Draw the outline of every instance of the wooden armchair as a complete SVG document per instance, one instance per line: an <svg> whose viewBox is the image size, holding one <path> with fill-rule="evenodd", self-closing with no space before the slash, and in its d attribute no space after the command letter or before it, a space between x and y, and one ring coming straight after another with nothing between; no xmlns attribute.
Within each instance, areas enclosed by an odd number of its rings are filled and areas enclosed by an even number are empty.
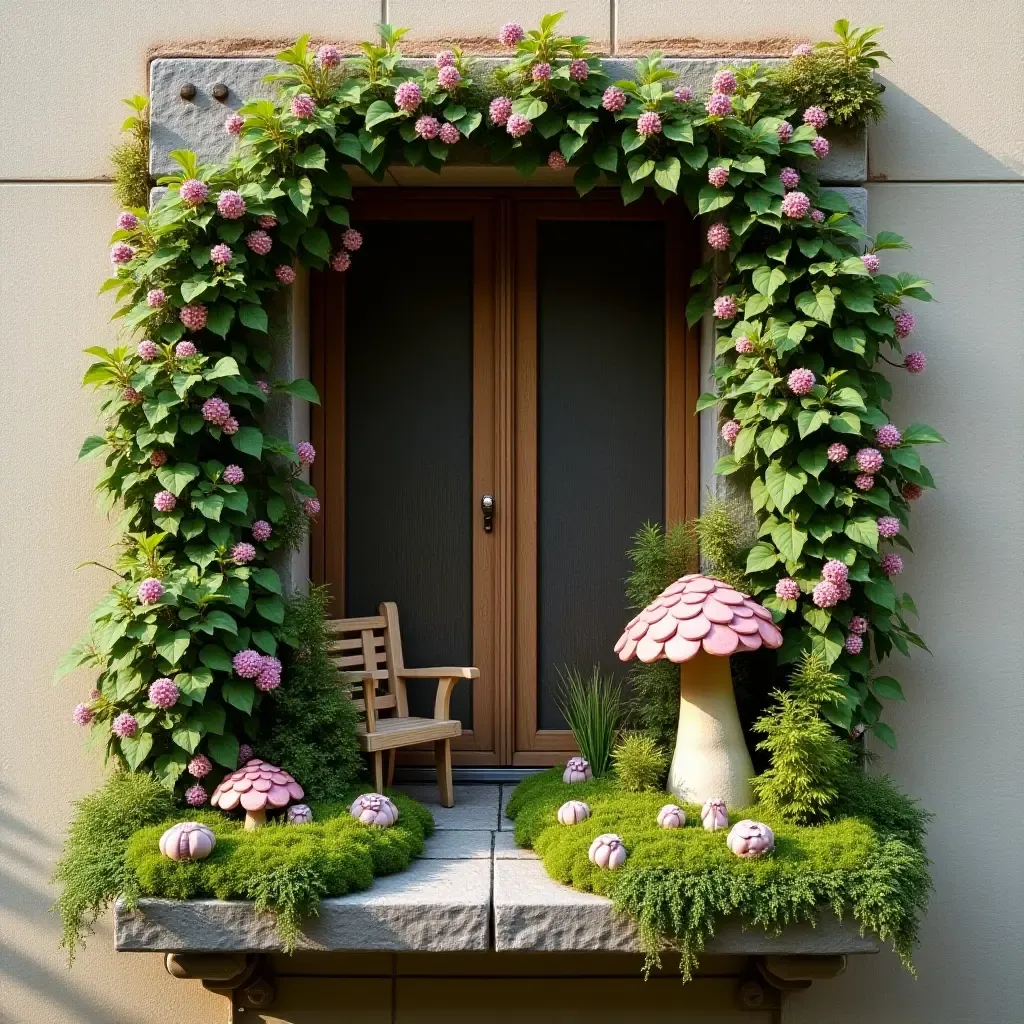
<svg viewBox="0 0 1024 1024"><path fill-rule="evenodd" d="M379 615L328 621L328 631L333 638L330 648L333 663L341 670L343 682L361 685L362 699L353 696L357 707L365 713L365 721L359 728L360 747L371 756L374 788L379 792L392 784L397 747L433 742L441 805L454 806L450 740L462 733L460 721L448 717L451 692L460 680L479 678L479 669L471 667L406 668L403 661L397 604L385 601L379 607ZM432 719L409 716L406 688L407 680L438 680ZM383 755L388 751L388 768L385 780ZM378 694L378 684L383 684L386 692Z"/></svg>

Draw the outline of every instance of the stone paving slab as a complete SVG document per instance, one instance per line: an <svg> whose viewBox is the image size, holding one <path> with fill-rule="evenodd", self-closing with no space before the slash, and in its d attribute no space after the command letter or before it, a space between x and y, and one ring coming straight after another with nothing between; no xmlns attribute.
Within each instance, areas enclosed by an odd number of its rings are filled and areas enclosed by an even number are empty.
<svg viewBox="0 0 1024 1024"><path fill-rule="evenodd" d="M493 854L494 860L537 860L537 855L531 850L521 848L516 845L512 831L502 831L494 834L494 845Z"/></svg>
<svg viewBox="0 0 1024 1024"><path fill-rule="evenodd" d="M396 786L397 790L415 799L427 807L433 815L437 830L470 830L495 831L498 827L500 785L475 784L457 785L453 787L455 806L447 808L441 806L436 785L415 783Z"/></svg>
<svg viewBox="0 0 1024 1024"><path fill-rule="evenodd" d="M492 855L493 836L497 834L489 831L477 830L456 830L438 830L425 842L425 849L421 859L490 860Z"/></svg>
<svg viewBox="0 0 1024 1024"><path fill-rule="evenodd" d="M514 828L514 822L506 816L506 810L510 799L516 787L514 784L503 784L502 789L499 820L499 830L511 832Z"/></svg>

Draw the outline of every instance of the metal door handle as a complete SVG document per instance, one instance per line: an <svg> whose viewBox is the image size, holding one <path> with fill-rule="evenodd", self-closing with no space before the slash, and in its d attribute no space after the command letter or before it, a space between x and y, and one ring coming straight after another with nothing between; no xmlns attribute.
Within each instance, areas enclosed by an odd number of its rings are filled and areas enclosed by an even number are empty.
<svg viewBox="0 0 1024 1024"><path fill-rule="evenodd" d="M493 495L488 494L484 494L481 499L481 508L483 515L483 527L485 532L490 533L493 529L493 521L495 502Z"/></svg>

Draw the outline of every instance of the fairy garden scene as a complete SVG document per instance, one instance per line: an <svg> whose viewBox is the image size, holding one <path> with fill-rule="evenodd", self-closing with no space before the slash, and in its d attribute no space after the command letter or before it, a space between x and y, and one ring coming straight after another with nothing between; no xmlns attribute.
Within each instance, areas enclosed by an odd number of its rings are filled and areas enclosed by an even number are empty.
<svg viewBox="0 0 1024 1024"><path fill-rule="evenodd" d="M440 170L470 148L529 177L540 166L571 172L578 194L613 186L627 205L650 191L662 202L683 202L699 226L703 260L688 282L687 322L714 325L714 381L692 412L717 417L723 494L690 523L637 524L620 636L608 636L602 666L564 666L560 703L580 756L524 778L507 804L517 844L535 851L554 881L605 897L633 922L652 963L665 948L678 950L685 978L725 917L771 932L833 912L890 943L908 967L930 888L924 838L928 815L872 768L867 736L896 747L884 703L905 698L885 661L926 646L914 627L915 602L899 588L913 505L934 483L920 449L943 438L929 425L892 423L886 410L903 373L922 374L926 356L908 345L916 323L906 301L932 298L916 275L886 273L886 251L909 246L895 233L867 234L840 193L819 187L814 167L830 153L829 127L859 129L882 114L877 32L837 23L835 37L769 66L722 67L701 95L656 53L635 61L635 79L611 78L585 38L559 35L560 15L548 15L534 31L507 23L497 36L509 59L487 69L455 47L415 66L402 62L401 31L387 26L353 58L304 38L279 55L278 101L251 100L225 119L237 155L216 167L183 150L151 209L145 181L146 102L136 97L118 162L122 211L110 248L117 346L93 349L84 383L101 394L102 431L84 441L80 455L102 465L96 490L121 531L110 590L60 671L91 670L94 686L70 712L112 767L107 784L78 804L57 874L65 943L72 955L100 913L117 898L130 908L143 898L248 900L274 914L284 950L322 899L354 893L410 866L435 827L430 812L383 777L372 706L380 674L348 672L360 643L332 633L330 592L288 583L291 560L323 509L309 478L315 447L272 433L286 404L321 400L307 379L278 379L272 318L303 269L345 275L364 242L350 223L353 167L379 181L394 163ZM446 693L477 670L449 670ZM451 802L450 758L447 785L437 761L442 805ZM458 735L438 715L436 744Z"/></svg>

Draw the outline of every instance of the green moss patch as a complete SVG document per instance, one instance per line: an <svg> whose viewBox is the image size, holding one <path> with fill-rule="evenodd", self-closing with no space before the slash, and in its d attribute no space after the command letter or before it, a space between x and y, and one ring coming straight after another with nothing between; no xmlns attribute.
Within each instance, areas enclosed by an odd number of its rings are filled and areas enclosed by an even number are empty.
<svg viewBox="0 0 1024 1024"><path fill-rule="evenodd" d="M684 805L688 821L682 830L663 830L656 823L657 810L672 799L665 793L624 793L611 776L574 786L561 783L561 768L530 777L518 786L508 805L518 844L536 850L552 878L575 888L611 897L616 910L634 918L649 964L655 963L666 940L680 950L682 975L688 979L719 918L737 916L747 923L776 933L793 922L813 921L826 906L840 917L852 914L861 927L890 942L909 970L919 922L931 887L922 840L926 815L884 779L850 775L848 798L834 821L814 826L796 825L753 805L730 813L730 823L748 817L768 823L776 834L775 852L753 861L736 857L726 847L726 831L706 832L701 825L698 805ZM588 848L597 835L610 832L621 835L630 857L617 873L599 869L588 861ZM558 825L556 810L567 799L581 799L591 807L592 817L577 826Z"/></svg>

